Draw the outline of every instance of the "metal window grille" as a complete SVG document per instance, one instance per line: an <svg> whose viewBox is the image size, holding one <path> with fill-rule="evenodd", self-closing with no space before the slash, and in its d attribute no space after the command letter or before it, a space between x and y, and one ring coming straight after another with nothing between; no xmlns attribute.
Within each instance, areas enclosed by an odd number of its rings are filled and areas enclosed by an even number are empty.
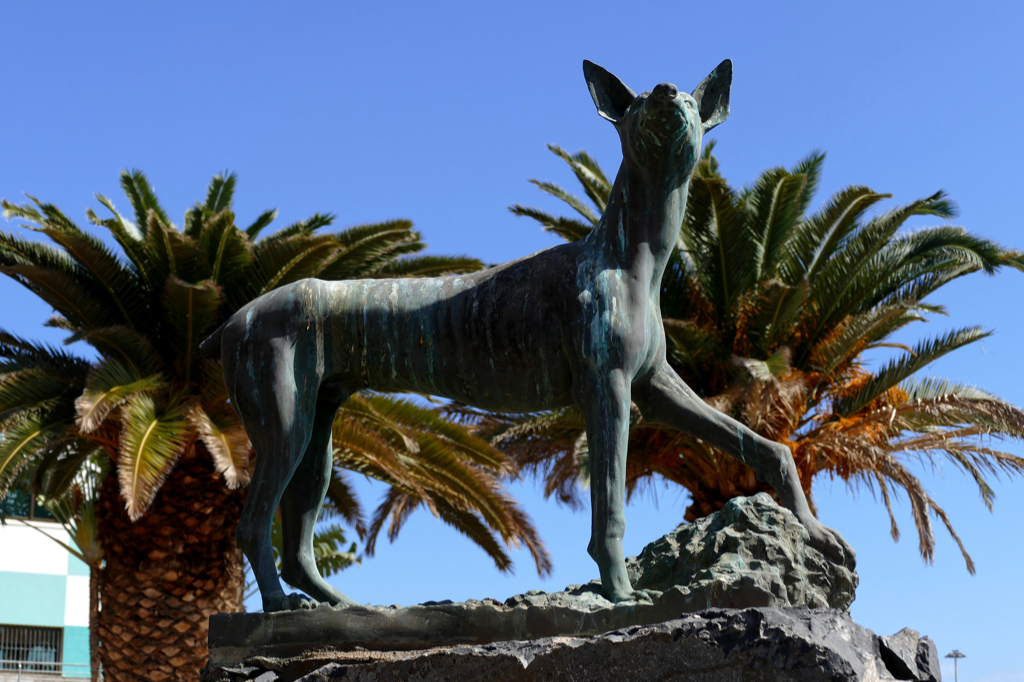
<svg viewBox="0 0 1024 682"><path fill-rule="evenodd" d="M63 629L9 625L0 625L0 670L21 670L42 673L60 674L60 666L55 664L61 663Z"/></svg>

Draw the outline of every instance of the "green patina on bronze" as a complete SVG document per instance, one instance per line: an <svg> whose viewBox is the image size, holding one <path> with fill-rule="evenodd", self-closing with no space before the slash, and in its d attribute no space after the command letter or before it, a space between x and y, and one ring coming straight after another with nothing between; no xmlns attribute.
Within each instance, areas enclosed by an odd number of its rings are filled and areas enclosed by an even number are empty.
<svg viewBox="0 0 1024 682"><path fill-rule="evenodd" d="M284 546L281 577L317 600L337 605L354 604L316 574L311 543L314 525L326 491L332 459L331 424L340 405L354 392L366 388L382 391L409 390L440 396L495 411L537 411L577 404L585 416L591 461L592 529L589 552L599 566L604 596L615 602L638 598L629 580L622 549L626 445L631 401L647 419L684 430L744 461L777 490L780 499L807 528L813 545L852 565L853 552L838 535L820 525L810 512L789 449L762 437L701 401L667 364L659 296L661 280L681 227L690 178L696 166L703 134L728 118L733 64L726 59L689 96L666 82L639 96L602 67L584 61L584 74L599 114L613 123L621 139L623 158L602 220L589 236L478 273L436 278L329 282L307 279L268 293L241 309L204 343L204 351L221 357L231 398L257 453L256 466L237 537L253 568L267 612L313 605L301 596L284 594L270 549L270 523L275 510L281 505Z"/></svg>

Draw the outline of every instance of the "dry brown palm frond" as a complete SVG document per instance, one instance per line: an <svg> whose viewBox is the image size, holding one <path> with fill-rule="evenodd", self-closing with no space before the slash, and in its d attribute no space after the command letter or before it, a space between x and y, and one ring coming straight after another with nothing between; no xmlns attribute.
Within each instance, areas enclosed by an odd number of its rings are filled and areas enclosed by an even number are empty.
<svg viewBox="0 0 1024 682"><path fill-rule="evenodd" d="M907 495L919 540L918 550L924 560L929 563L933 562L934 548L934 533L929 514L931 502L920 481L902 463L885 451L878 451L869 461L861 460L862 468L844 479L851 488L855 490L858 484L863 484L873 491L875 483L879 485L890 516L891 532L896 539L899 535L899 530L891 508L890 492L884 488L886 483L901 488Z"/></svg>
<svg viewBox="0 0 1024 682"><path fill-rule="evenodd" d="M879 472L875 470L874 475L879 487L880 492L888 514L891 526L890 532L894 541L898 542L900 538L900 532L893 511L891 498L889 492L889 483L885 477Z"/></svg>
<svg viewBox="0 0 1024 682"><path fill-rule="evenodd" d="M526 546L531 553L541 575L551 571L551 561L535 528L519 505L503 488L502 480L515 473L504 456L478 437L439 419L438 412L395 397L359 394L343 406L335 423L335 441L343 445L335 453L335 465L357 471L390 485L389 492L374 513L366 533L367 553L373 555L379 533L387 524L387 537L393 541L413 511L424 505L438 518L468 537L488 553L500 570L511 570L512 562L498 540L511 548ZM464 424L480 420L478 415L465 410L461 418Z"/></svg>
<svg viewBox="0 0 1024 682"><path fill-rule="evenodd" d="M968 554L964 545L957 533L955 531L945 511L940 507L929 497L928 502L933 512L943 523L954 540L957 544L965 560L966 566L970 574L974 575L976 571L975 565L972 558Z"/></svg>
<svg viewBox="0 0 1024 682"><path fill-rule="evenodd" d="M753 382L743 400L743 420L751 429L770 439L783 442L797 429L806 409L808 388L803 376L795 371L782 378L772 378Z"/></svg>
<svg viewBox="0 0 1024 682"><path fill-rule="evenodd" d="M920 429L931 426L953 426L963 424L975 424L981 428L983 433L995 433L1017 438L1024 437L1024 411L1010 404L990 396L980 397L966 397L954 394L949 394L934 398L912 400L898 406L902 427L908 429Z"/></svg>
<svg viewBox="0 0 1024 682"><path fill-rule="evenodd" d="M253 451L250 441L234 410L225 403L215 404L207 407L208 411L197 403L189 408L187 415L189 422L196 430L200 439L212 458L218 471L224 478L230 490L248 485L252 475Z"/></svg>
<svg viewBox="0 0 1024 682"><path fill-rule="evenodd" d="M365 549L366 555L372 557L375 552L376 542L385 521L388 521L388 539L393 542L397 538L399 531L413 511L421 505L421 498L407 493L395 486L392 486L375 512L367 531Z"/></svg>
<svg viewBox="0 0 1024 682"><path fill-rule="evenodd" d="M369 475L382 480L392 480L422 498L427 498L426 492L397 454L393 443L358 419L345 417L342 413L334 423L334 442L344 445L335 449L334 456L335 464L341 468L348 469ZM428 503L428 507L436 516L436 511Z"/></svg>

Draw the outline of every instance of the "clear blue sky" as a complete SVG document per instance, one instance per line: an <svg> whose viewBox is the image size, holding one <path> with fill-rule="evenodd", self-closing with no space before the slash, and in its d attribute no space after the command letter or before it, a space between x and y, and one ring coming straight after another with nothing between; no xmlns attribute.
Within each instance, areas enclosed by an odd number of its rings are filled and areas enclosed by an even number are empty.
<svg viewBox="0 0 1024 682"><path fill-rule="evenodd" d="M14 201L27 191L81 219L98 191L127 206L116 183L121 167L139 167L149 175L169 213L180 218L217 171L228 167L240 175L235 207L243 224L268 207L280 208L280 225L318 211L335 212L341 225L400 217L413 219L435 253L466 253L498 263L556 243L534 224L511 216L505 207L517 202L561 210L525 182L531 176L573 185L565 167L543 147L549 142L592 152L611 171L620 160L613 128L597 116L581 75L582 58L602 64L640 92L668 80L689 91L724 57L735 61L731 119L714 132L725 175L741 185L769 166L792 164L817 147L829 152L819 203L846 184L865 184L905 202L945 188L963 209L958 224L1005 245L1024 249L1020 212L1012 208L1021 188L1024 6L1017 3L888 2L579 3L4 3L0 55L5 90L0 195ZM858 549L861 586L852 612L858 621L884 635L908 625L933 637L942 654L960 648L965 680L1024 680L1019 641L1024 481L1002 482L992 515L960 472L946 466L923 474L927 488L949 513L978 564L978 576L969 577L956 548L940 528L935 566L922 565L906 501L897 508L904 538L894 545L883 509L867 492L852 498L841 482L822 481L815 490L822 517ZM585 552L588 513L574 514L542 500L529 481L513 488L537 523L556 561L555 576L541 583L521 552L515 577L500 576L476 548L421 512L397 541L337 580L342 589L361 602L408 604L428 599L507 596L531 588L556 589L597 575ZM931 373L974 383L1023 406L1021 274L1008 272L992 279L977 275L940 292L951 315L910 331L909 340L974 323L997 329L995 336L934 364ZM672 488L631 507L626 548L632 553L677 523L688 500ZM57 341L60 335L41 326L50 312L13 283L1 280L0 326L29 337ZM371 507L381 490L366 488Z"/></svg>

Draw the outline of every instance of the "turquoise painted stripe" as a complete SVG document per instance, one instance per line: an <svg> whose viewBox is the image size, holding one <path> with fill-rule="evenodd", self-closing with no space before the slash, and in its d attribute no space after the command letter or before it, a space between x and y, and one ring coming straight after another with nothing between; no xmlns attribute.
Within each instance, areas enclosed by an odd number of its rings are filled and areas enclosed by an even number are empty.
<svg viewBox="0 0 1024 682"><path fill-rule="evenodd" d="M80 663L85 665L66 666L63 670L63 677L90 677L91 672L88 666L90 661L89 652L89 629L85 627L68 626L64 628L63 641L63 663Z"/></svg>
<svg viewBox="0 0 1024 682"><path fill-rule="evenodd" d="M50 575L10 572L0 572L0 622L15 625L62 627L64 623L67 579L65 575Z"/></svg>
<svg viewBox="0 0 1024 682"><path fill-rule="evenodd" d="M73 555L69 554L68 561L68 575L77 576L90 576L90 570L88 565Z"/></svg>

